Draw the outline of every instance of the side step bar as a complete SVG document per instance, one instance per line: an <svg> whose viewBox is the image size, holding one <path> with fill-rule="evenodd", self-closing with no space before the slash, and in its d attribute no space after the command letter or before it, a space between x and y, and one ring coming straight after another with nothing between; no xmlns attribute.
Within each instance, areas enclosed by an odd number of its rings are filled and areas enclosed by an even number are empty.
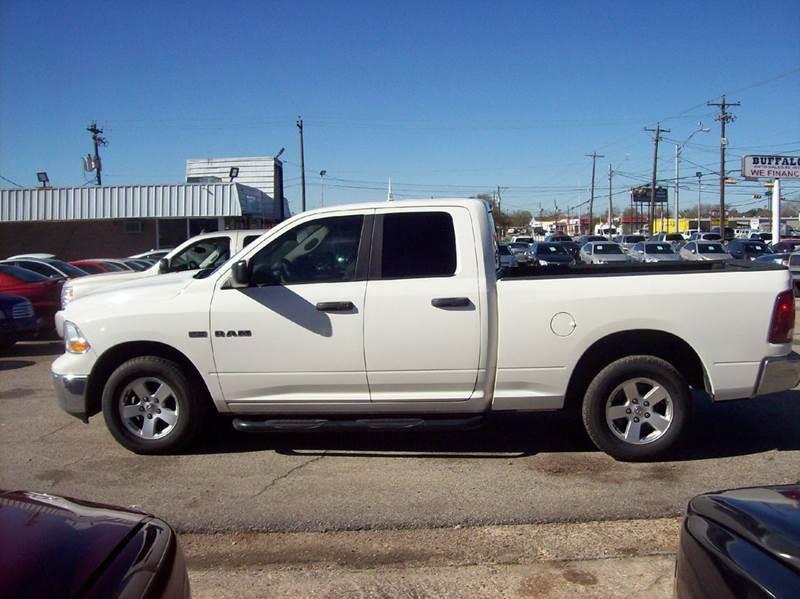
<svg viewBox="0 0 800 599"><path fill-rule="evenodd" d="M378 418L342 419L258 419L237 417L233 419L233 426L235 430L242 432L275 433L308 432L353 432L376 431L450 431L471 430L480 427L486 418L482 415L471 415L466 417L448 418Z"/></svg>

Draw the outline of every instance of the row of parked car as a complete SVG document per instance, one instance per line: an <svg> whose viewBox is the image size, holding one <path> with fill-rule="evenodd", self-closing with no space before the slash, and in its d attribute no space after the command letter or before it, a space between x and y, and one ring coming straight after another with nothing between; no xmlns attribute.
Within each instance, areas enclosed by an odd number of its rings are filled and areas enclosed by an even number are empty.
<svg viewBox="0 0 800 599"><path fill-rule="evenodd" d="M7 351L19 340L30 338L54 328L54 316L60 307L62 289L65 282L93 274L117 272L141 272L153 267L159 258L170 250L158 250L120 259L90 259L67 262L51 254L34 254L16 255L0 261L0 351Z"/></svg>

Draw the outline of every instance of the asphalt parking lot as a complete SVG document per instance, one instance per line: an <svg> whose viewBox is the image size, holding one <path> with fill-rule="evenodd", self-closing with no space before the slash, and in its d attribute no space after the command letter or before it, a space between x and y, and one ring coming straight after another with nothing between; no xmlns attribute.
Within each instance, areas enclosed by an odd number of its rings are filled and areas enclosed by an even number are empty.
<svg viewBox="0 0 800 599"><path fill-rule="evenodd" d="M800 390L754 400L715 405L699 397L692 433L684 449L670 461L645 464L618 463L593 448L576 417L555 413L504 417L477 431L454 433L247 436L233 431L225 420L217 421L200 444L184 455L143 457L127 452L113 441L100 416L86 425L62 412L56 405L50 382L49 365L61 351L61 342L22 343L0 361L0 487L34 490L141 508L161 516L183 532L278 531L330 531L397 528L419 528L652 518L680 515L690 497L699 492L739 486L794 482L800 478Z"/></svg>

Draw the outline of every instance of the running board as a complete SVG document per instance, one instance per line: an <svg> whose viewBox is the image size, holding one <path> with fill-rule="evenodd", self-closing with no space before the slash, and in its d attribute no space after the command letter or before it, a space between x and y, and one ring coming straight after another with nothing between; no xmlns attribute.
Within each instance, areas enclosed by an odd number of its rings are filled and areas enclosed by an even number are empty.
<svg viewBox="0 0 800 599"><path fill-rule="evenodd" d="M242 432L275 433L306 432L353 432L376 431L449 431L470 430L480 427L484 421L484 415L473 415L468 417L452 418L386 418L340 419L270 419L264 420L237 417L233 419L233 429Z"/></svg>

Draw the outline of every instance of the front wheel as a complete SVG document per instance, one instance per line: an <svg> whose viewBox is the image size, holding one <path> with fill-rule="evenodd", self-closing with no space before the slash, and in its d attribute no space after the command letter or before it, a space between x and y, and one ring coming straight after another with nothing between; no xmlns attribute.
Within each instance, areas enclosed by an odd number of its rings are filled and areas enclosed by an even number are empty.
<svg viewBox="0 0 800 599"><path fill-rule="evenodd" d="M208 402L204 394L184 373L179 365L169 360L154 356L144 356L131 359L119 366L108 379L102 394L102 410L107 427L117 441L131 451L141 454L172 453L188 445L201 430L207 416Z"/></svg>
<svg viewBox="0 0 800 599"><path fill-rule="evenodd" d="M691 407L689 387L683 377L670 363L652 356L630 356L616 361L603 368L590 383L585 395L582 410L583 421L587 432L596 446L616 459L630 461L648 460L659 457L674 447L681 437L688 424Z"/></svg>

